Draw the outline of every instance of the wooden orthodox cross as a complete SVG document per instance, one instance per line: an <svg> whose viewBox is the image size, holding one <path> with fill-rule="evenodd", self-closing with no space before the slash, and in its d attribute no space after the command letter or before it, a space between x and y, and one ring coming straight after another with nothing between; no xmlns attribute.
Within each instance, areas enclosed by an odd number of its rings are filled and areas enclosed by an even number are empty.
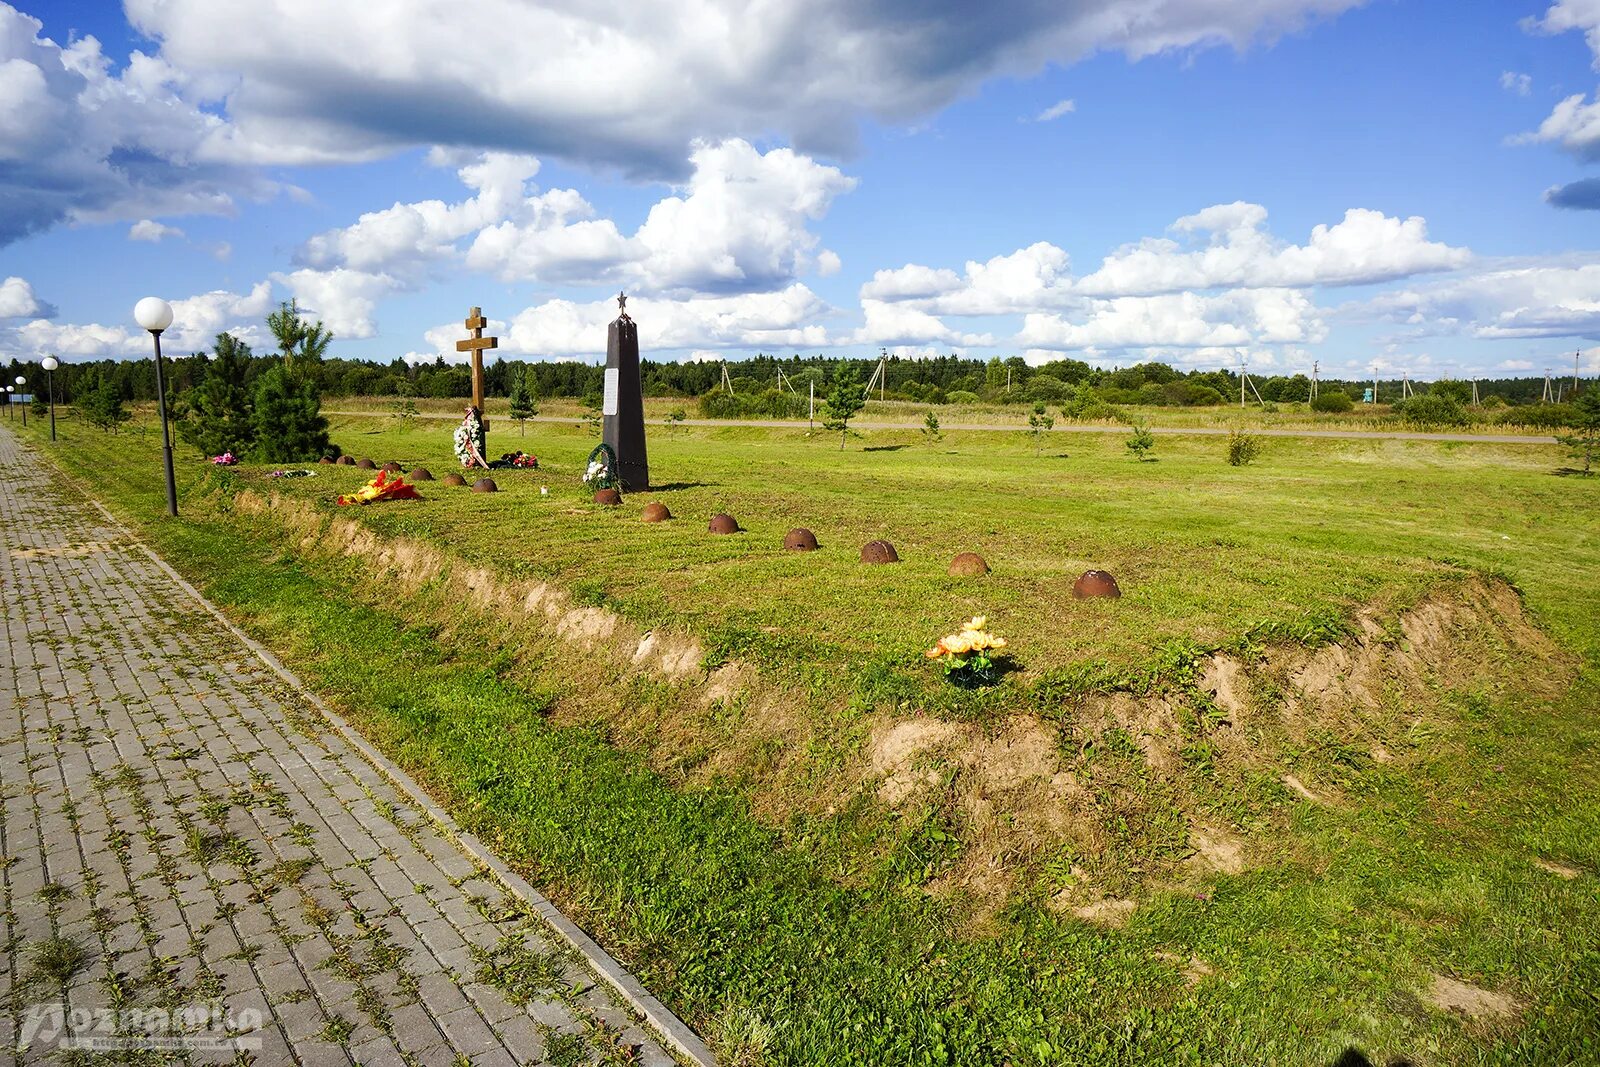
<svg viewBox="0 0 1600 1067"><path fill-rule="evenodd" d="M483 331L488 324L479 307L472 307L464 325L472 336L455 344L457 352L471 352L472 402L482 417L484 409L485 391L483 360L482 354L484 350L497 348L498 338L483 335Z"/></svg>

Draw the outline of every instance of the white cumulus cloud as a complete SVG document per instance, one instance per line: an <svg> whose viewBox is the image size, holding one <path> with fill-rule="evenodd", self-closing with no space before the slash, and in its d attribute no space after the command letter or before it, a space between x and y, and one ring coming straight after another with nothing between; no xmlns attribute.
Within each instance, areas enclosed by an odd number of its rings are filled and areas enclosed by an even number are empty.
<svg viewBox="0 0 1600 1067"><path fill-rule="evenodd" d="M1317 224L1305 245L1285 244L1265 230L1267 211L1259 205L1240 202L1215 206L1177 220L1172 227L1179 239L1149 238L1108 256L1097 271L1078 280L1077 291L1093 295L1130 295L1228 287L1293 287L1366 284L1466 266L1472 257L1469 250L1427 240L1426 220L1415 216L1403 220L1368 209L1351 208L1338 224Z"/></svg>
<svg viewBox="0 0 1600 1067"><path fill-rule="evenodd" d="M403 284L389 275L342 268L323 271L306 269L273 274L272 280L288 289L295 299L303 318L321 320L336 336L356 339L373 337L377 335L376 307L379 300L402 290Z"/></svg>
<svg viewBox="0 0 1600 1067"><path fill-rule="evenodd" d="M373 336L377 302L386 295L420 287L443 268L477 270L507 281L533 281L548 285L615 285L651 293L730 295L781 290L808 270L824 275L838 271L840 257L820 245L809 224L823 217L835 197L854 188L855 179L786 148L760 152L745 141L696 146L691 178L681 190L656 202L634 234L625 235L611 219L596 218L594 208L574 189L533 189L540 162L530 156L488 152L463 161L458 154L436 149L433 162L459 164L458 176L475 194L456 203L437 200L398 204L361 215L354 224L315 235L296 253L301 269L275 277L344 336Z"/></svg>
<svg viewBox="0 0 1600 1067"><path fill-rule="evenodd" d="M936 314L967 315L994 315L1056 307L1073 300L1069 257L1063 250L1047 242L1038 242L1028 247L984 261L968 261L961 276L946 268L937 269L913 264L893 270L880 270L859 292L863 300L910 301L923 310Z"/></svg>
<svg viewBox="0 0 1600 1067"><path fill-rule="evenodd" d="M628 310L638 324L642 352L710 351L719 349L766 350L817 348L831 344L825 327L818 321L830 312L829 307L806 286L797 282L777 291L719 296L702 296L686 300L631 295ZM608 323L617 316L617 306L613 297L594 301L550 300L518 312L501 333L500 351L506 354L539 358L604 358ZM460 325L452 322L426 331L427 342L442 354L451 353Z"/></svg>
<svg viewBox="0 0 1600 1067"><path fill-rule="evenodd" d="M134 51L119 74L92 35L76 38L64 47L44 35L41 21L0 2L0 172L4 172L7 195L0 199L0 246L65 221L143 220L158 215L230 213L238 196L265 197L278 187L251 170L228 148L232 132L226 119L201 106L212 87L162 59Z"/></svg>
<svg viewBox="0 0 1600 1067"><path fill-rule="evenodd" d="M1591 103L1582 92L1568 96L1558 103L1536 131L1524 134L1514 140L1521 143L1538 142L1558 143L1576 157L1587 160L1600 159L1600 92ZM1593 56L1595 69L1600 69L1600 3L1595 0L1557 0L1541 18L1528 18L1523 21L1523 28L1531 32L1553 35L1576 30L1583 33Z"/></svg>
<svg viewBox="0 0 1600 1067"><path fill-rule="evenodd" d="M1302 291L1291 289L1248 289L1207 296L1191 292L1144 297L1120 297L1092 300L1084 312L1067 315L1036 313L1027 315L1015 343L1027 348L1061 351L1085 350L1112 351L1157 347L1227 349L1265 345L1317 343L1325 338L1328 330L1317 309Z"/></svg>
<svg viewBox="0 0 1600 1067"><path fill-rule="evenodd" d="M38 299L30 283L24 278L17 276L9 276L0 283L0 319L6 319L30 317L50 317L54 311Z"/></svg>
<svg viewBox="0 0 1600 1067"><path fill-rule="evenodd" d="M261 341L263 320L273 307L270 282L262 281L245 293L217 290L172 300L173 323L163 334L163 351L172 355L211 348L217 333L230 332L254 344ZM110 358L141 358L153 353L148 334L136 327L95 323L59 323L40 317L10 328L0 327L0 356L30 359L48 353L68 361ZM18 292L8 281L0 286L0 311L5 310L8 294ZM34 300L34 314L51 314L52 310ZM24 294L31 300L31 289Z"/></svg>
<svg viewBox="0 0 1600 1067"><path fill-rule="evenodd" d="M1576 337L1600 340L1600 263L1512 263L1440 284L1382 294L1357 310L1412 327L1416 334L1459 334L1486 339L1510 339Z"/></svg>

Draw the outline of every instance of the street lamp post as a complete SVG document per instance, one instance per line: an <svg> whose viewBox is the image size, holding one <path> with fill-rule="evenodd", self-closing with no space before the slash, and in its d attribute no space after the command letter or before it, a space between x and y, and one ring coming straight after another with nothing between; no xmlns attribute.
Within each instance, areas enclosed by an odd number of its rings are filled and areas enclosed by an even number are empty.
<svg viewBox="0 0 1600 1067"><path fill-rule="evenodd" d="M9 419L14 421L14 416L12 398L15 392L15 386L7 384L5 388L7 396L6 397L7 415Z"/></svg>
<svg viewBox="0 0 1600 1067"><path fill-rule="evenodd" d="M46 356L42 361L42 367L47 371L47 392L49 403L51 440L56 441L56 431L53 386L53 372L59 365L58 360L52 356Z"/></svg>
<svg viewBox="0 0 1600 1067"><path fill-rule="evenodd" d="M16 379L16 384L24 390L22 395L26 395L26 377L18 375ZM22 408L23 420L24 428L27 424L27 409L28 405L24 404Z"/></svg>
<svg viewBox="0 0 1600 1067"><path fill-rule="evenodd" d="M159 414L162 429L165 482L168 514L174 517L178 514L170 435L167 420L160 340L161 333L172 324L173 316L171 306L165 301L156 297L146 297L139 301L134 310L134 317L139 326L147 330L153 337Z"/></svg>

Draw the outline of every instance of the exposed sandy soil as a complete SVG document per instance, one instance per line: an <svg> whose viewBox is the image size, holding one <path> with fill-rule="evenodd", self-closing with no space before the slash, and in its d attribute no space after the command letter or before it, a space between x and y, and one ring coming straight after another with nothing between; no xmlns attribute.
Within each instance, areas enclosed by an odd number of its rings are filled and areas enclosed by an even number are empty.
<svg viewBox="0 0 1600 1067"><path fill-rule="evenodd" d="M1427 994L1427 1001L1441 1010L1456 1012L1474 1020L1488 1020L1508 1018L1522 1010L1519 1001L1510 995L1493 991L1446 976L1436 975Z"/></svg>
<svg viewBox="0 0 1600 1067"><path fill-rule="evenodd" d="M828 815L866 799L884 811L937 811L961 837L960 855L927 887L931 893L968 898L980 913L997 908L1045 863L1078 856L1065 888L1049 892L1054 905L1095 922L1122 921L1134 906L1128 885L1097 884L1090 871L1129 824L1176 812L1177 831L1167 819L1163 850L1139 861L1139 884L1232 875L1273 860L1274 840L1260 832L1285 818L1267 809L1246 828L1219 820L1195 800L1197 784L1189 746L1204 740L1214 781L1277 781L1298 798L1325 806L1343 803L1338 782L1320 775L1315 764L1288 764L1281 753L1340 739L1379 764L1403 767L1410 753L1405 731L1438 706L1439 687L1502 683L1507 663L1537 658L1545 684L1560 686L1574 667L1524 613L1519 596L1505 583L1471 576L1449 582L1402 611L1374 604L1355 614L1350 638L1320 647L1278 646L1250 659L1219 652L1205 659L1189 690L1177 685L1146 695L1117 692L1074 699L1061 708L984 722L944 720L909 709L866 715L813 705L806 694L775 686L749 665L731 661L707 672L702 645L691 633L644 629L604 608L577 604L566 591L545 582L507 578L408 538L381 539L358 521L278 496L245 491L233 498L239 511L273 518L299 550L358 557L382 599L417 593L416 610L436 612L439 626L482 625L439 607L466 605L489 616L534 657L551 655L550 637L585 654L586 671L550 711L555 721L601 725L615 744L638 750L671 780L689 784L717 779L741 783L755 815L781 826L796 814ZM1096 746L1108 731L1123 731L1137 750L1133 764L1096 762ZM1576 876L1560 864L1537 860L1551 874ZM820 751L832 762L822 774L813 762Z"/></svg>

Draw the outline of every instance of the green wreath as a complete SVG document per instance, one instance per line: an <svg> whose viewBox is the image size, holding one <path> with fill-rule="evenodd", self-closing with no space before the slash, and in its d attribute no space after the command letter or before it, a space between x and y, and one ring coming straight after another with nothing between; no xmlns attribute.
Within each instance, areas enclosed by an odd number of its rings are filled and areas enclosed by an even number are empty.
<svg viewBox="0 0 1600 1067"><path fill-rule="evenodd" d="M616 454L610 445L602 442L593 449L587 459L583 482L591 488L597 490L618 487L617 464Z"/></svg>

